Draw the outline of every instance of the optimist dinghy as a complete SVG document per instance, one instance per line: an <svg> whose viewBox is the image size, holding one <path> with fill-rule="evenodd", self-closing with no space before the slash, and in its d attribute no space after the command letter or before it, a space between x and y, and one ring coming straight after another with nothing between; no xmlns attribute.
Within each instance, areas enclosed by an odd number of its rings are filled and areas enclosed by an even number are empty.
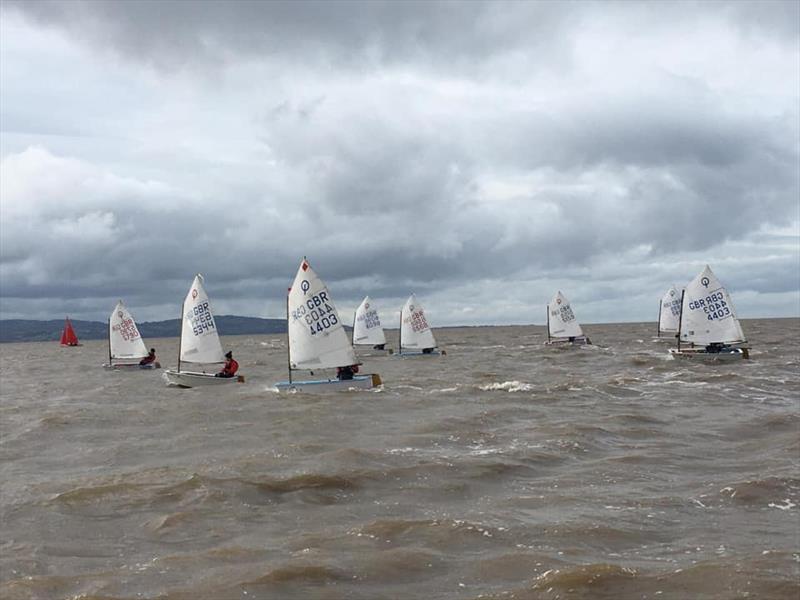
<svg viewBox="0 0 800 600"><path fill-rule="evenodd" d="M379 387L382 383L378 374L355 375L349 372L347 379L331 378L299 381L292 378L293 370L314 370L356 366L358 362L352 345L344 329L334 303L326 286L304 257L287 296L288 345L288 381L277 382L275 386L280 391L326 392Z"/></svg>
<svg viewBox="0 0 800 600"><path fill-rule="evenodd" d="M681 309L679 314L678 337L677 347L668 350L673 357L699 359L707 361L725 361L749 358L749 348L745 346L746 340L740 324L736 316L730 296L707 264L702 272L687 286L681 297Z"/></svg>
<svg viewBox="0 0 800 600"><path fill-rule="evenodd" d="M355 312L354 318L352 343L359 357L373 357L386 356L393 353L392 348L386 348L386 338L379 317L378 313L369 296L366 296Z"/></svg>
<svg viewBox="0 0 800 600"><path fill-rule="evenodd" d="M659 302L659 315L657 329L657 336L654 341L670 341L674 340L678 331L678 322L681 309L681 295L673 284L667 291Z"/></svg>
<svg viewBox="0 0 800 600"><path fill-rule="evenodd" d="M186 388L202 386L218 386L244 382L244 376L228 377L215 377L214 373L204 371L186 371L181 369L183 363L199 364L203 365L220 364L224 362L224 356L208 296L204 289L202 274L197 274L183 303L181 319L182 325L177 370L166 370L164 376L168 384Z"/></svg>
<svg viewBox="0 0 800 600"><path fill-rule="evenodd" d="M437 350L437 344L432 331L427 321L424 309L417 300L413 292L400 311L399 352L398 357L432 356L445 355L444 351Z"/></svg>
<svg viewBox="0 0 800 600"><path fill-rule="evenodd" d="M146 365L140 365L139 360L149 355L134 319L120 299L109 317L109 334L108 338L109 354L109 363L102 365L106 368L112 368L116 369L129 367L147 369L159 368L162 366L157 361Z"/></svg>
<svg viewBox="0 0 800 600"><path fill-rule="evenodd" d="M62 346L75 347L81 345L74 330L69 317L66 317L65 322L64 328L60 339L60 343Z"/></svg>
<svg viewBox="0 0 800 600"><path fill-rule="evenodd" d="M591 344L590 340L583 332L566 297L559 290L547 306L547 320L548 338L545 345L563 345L578 346Z"/></svg>

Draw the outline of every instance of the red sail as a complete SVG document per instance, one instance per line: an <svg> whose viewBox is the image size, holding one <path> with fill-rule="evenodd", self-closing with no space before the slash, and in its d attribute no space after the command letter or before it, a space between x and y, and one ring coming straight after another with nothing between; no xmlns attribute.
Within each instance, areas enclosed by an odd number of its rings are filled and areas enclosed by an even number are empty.
<svg viewBox="0 0 800 600"><path fill-rule="evenodd" d="M71 324L69 318L67 318L65 324L64 329L61 336L61 345L71 346L75 346L79 345L79 341Z"/></svg>

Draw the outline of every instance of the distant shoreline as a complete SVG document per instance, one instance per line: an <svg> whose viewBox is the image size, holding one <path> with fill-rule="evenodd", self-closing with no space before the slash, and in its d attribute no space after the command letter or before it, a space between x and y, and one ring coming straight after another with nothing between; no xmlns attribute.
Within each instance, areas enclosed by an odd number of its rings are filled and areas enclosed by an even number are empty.
<svg viewBox="0 0 800 600"><path fill-rule="evenodd" d="M10 319L0 319L0 343L50 342L59 340L64 323L64 319L40 320ZM265 335L286 334L287 328L285 319L270 319L229 315L215 317L222 336L247 335ZM162 321L144 322L137 324L143 339L170 338L179 338L180 331L178 318ZM107 323L98 321L71 320L80 341L105 340L108 334ZM452 325L433 328L435 330L444 330L466 328L525 327L545 327L543 323ZM631 322L597 323L582 323L584 327L639 324L655 325L655 321L633 321ZM739 319L744 322L771 319L796 319L800 317L759 317L753 318ZM397 331L397 328L387 327L385 331ZM349 331L351 327L344 326Z"/></svg>

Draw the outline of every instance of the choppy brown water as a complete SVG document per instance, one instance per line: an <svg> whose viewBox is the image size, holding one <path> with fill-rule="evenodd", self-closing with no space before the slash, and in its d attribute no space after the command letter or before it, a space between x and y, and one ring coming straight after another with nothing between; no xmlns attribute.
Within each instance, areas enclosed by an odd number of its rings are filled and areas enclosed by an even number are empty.
<svg viewBox="0 0 800 600"><path fill-rule="evenodd" d="M745 321L754 359L723 366L668 360L664 344L653 343L651 324L589 326L586 331L604 348L560 350L542 348L542 327L467 328L438 331L437 336L450 355L431 359L373 359L364 370L380 372L387 384L382 392L283 396L269 390L273 381L286 378L284 341L278 336L230 337L223 342L235 351L249 382L228 389L167 389L158 371L109 372L99 368L107 351L102 341L71 349L43 343L2 345L0 597L7 598L313 599L798 598L800 569L800 412L800 320ZM162 364L173 365L178 340L155 340Z"/></svg>

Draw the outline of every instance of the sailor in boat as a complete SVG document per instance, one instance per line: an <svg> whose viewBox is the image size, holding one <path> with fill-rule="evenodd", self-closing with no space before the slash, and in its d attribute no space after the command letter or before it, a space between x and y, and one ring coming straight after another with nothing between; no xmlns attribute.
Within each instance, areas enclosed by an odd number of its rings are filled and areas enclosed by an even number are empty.
<svg viewBox="0 0 800 600"><path fill-rule="evenodd" d="M385 350L385 343L381 343L383 344L377 344L373 346L373 349L376 350Z"/></svg>
<svg viewBox="0 0 800 600"><path fill-rule="evenodd" d="M341 381L346 380L352 380L354 376L359 370L358 364L353 365L337 367L337 371L336 373L337 379Z"/></svg>
<svg viewBox="0 0 800 600"><path fill-rule="evenodd" d="M154 348L151 348L148 355L140 360L139 365L141 366L145 366L153 364L156 360L156 352Z"/></svg>
<svg viewBox="0 0 800 600"><path fill-rule="evenodd" d="M707 345L706 345L705 349L707 353L719 353L729 351L731 347L728 345L721 342L713 342Z"/></svg>
<svg viewBox="0 0 800 600"><path fill-rule="evenodd" d="M228 351L225 355L226 360L225 361L222 371L216 374L215 373L215 377L228 378L234 377L238 370L239 366L238 362L234 359L233 360L232 351Z"/></svg>

